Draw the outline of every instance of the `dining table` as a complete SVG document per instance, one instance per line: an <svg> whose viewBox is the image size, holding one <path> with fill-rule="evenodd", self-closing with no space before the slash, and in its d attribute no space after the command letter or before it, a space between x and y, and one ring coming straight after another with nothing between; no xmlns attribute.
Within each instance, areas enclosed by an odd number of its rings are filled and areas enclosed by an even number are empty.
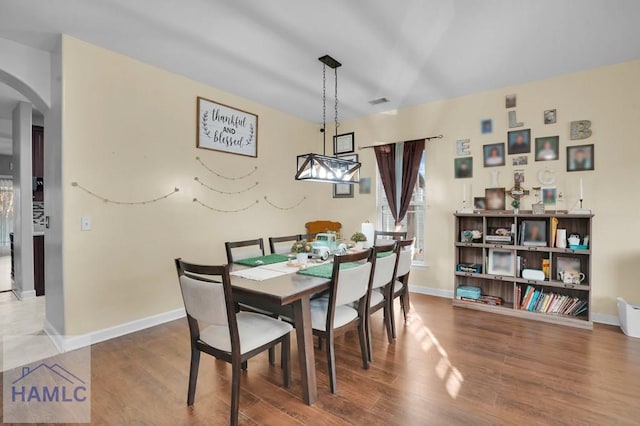
<svg viewBox="0 0 640 426"><path fill-rule="evenodd" d="M234 264L230 275L233 295L235 301L253 307L284 316L293 320L296 336L299 362L304 402L311 406L317 399L317 386L311 318L310 301L312 295L330 288L331 278L299 274L296 269L283 262L269 267L250 267Z"/></svg>

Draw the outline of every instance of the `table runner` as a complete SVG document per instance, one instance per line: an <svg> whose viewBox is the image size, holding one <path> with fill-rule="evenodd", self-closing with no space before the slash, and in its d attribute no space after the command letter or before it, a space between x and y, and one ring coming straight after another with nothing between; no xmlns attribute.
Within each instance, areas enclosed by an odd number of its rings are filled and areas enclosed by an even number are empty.
<svg viewBox="0 0 640 426"><path fill-rule="evenodd" d="M331 278L333 269L333 263L326 263L320 265L309 267L305 269L301 269L296 273L300 274L307 275L324 278ZM353 262L351 262L341 264L341 269L347 269L355 267L360 264Z"/></svg>
<svg viewBox="0 0 640 426"><path fill-rule="evenodd" d="M288 260L287 256L279 254L269 254L269 255L237 260L234 263L242 265L254 267L264 265L268 265L270 264L284 262Z"/></svg>

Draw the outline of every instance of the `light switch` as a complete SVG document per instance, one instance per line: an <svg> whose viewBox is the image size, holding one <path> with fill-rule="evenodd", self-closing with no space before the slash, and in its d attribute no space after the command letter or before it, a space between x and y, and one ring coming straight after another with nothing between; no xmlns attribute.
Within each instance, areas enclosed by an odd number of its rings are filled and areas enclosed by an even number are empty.
<svg viewBox="0 0 640 426"><path fill-rule="evenodd" d="M92 223L90 217L82 217L81 220L81 230L83 231L87 231L91 230Z"/></svg>

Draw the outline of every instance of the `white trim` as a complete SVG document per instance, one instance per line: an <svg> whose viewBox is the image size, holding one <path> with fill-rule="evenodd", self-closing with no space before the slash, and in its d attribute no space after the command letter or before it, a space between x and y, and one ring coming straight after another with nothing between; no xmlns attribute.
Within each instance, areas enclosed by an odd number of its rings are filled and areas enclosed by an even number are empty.
<svg viewBox="0 0 640 426"><path fill-rule="evenodd" d="M35 290L17 291L15 290L17 289L12 289L12 290L14 294L18 299L19 300L24 300L34 298L36 297L36 293Z"/></svg>
<svg viewBox="0 0 640 426"><path fill-rule="evenodd" d="M422 286L413 285L409 285L409 291L413 293L452 299L453 297L453 291L444 289L426 287ZM616 326L620 325L618 316L613 315L598 313L592 313L592 321L598 323Z"/></svg>
<svg viewBox="0 0 640 426"><path fill-rule="evenodd" d="M64 352L88 346L111 339L152 327L184 317L186 315L184 307L174 310L154 315L92 332L82 335L62 336L47 322L45 322L45 332L52 340L60 352Z"/></svg>

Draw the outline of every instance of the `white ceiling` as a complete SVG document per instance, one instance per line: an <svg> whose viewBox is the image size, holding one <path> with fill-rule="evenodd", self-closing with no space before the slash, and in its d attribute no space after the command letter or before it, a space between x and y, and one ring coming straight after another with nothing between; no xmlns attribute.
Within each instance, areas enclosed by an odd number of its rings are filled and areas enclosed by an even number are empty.
<svg viewBox="0 0 640 426"><path fill-rule="evenodd" d="M624 61L640 58L640 0L351 0L237 0L233 1L211 0L0 0L0 36L46 50L52 47L52 34L65 33L316 122L321 122L321 65L316 58L328 53L344 64L339 70L340 117L353 117L487 90ZM371 107L367 101L383 96L390 99L389 103Z"/></svg>

